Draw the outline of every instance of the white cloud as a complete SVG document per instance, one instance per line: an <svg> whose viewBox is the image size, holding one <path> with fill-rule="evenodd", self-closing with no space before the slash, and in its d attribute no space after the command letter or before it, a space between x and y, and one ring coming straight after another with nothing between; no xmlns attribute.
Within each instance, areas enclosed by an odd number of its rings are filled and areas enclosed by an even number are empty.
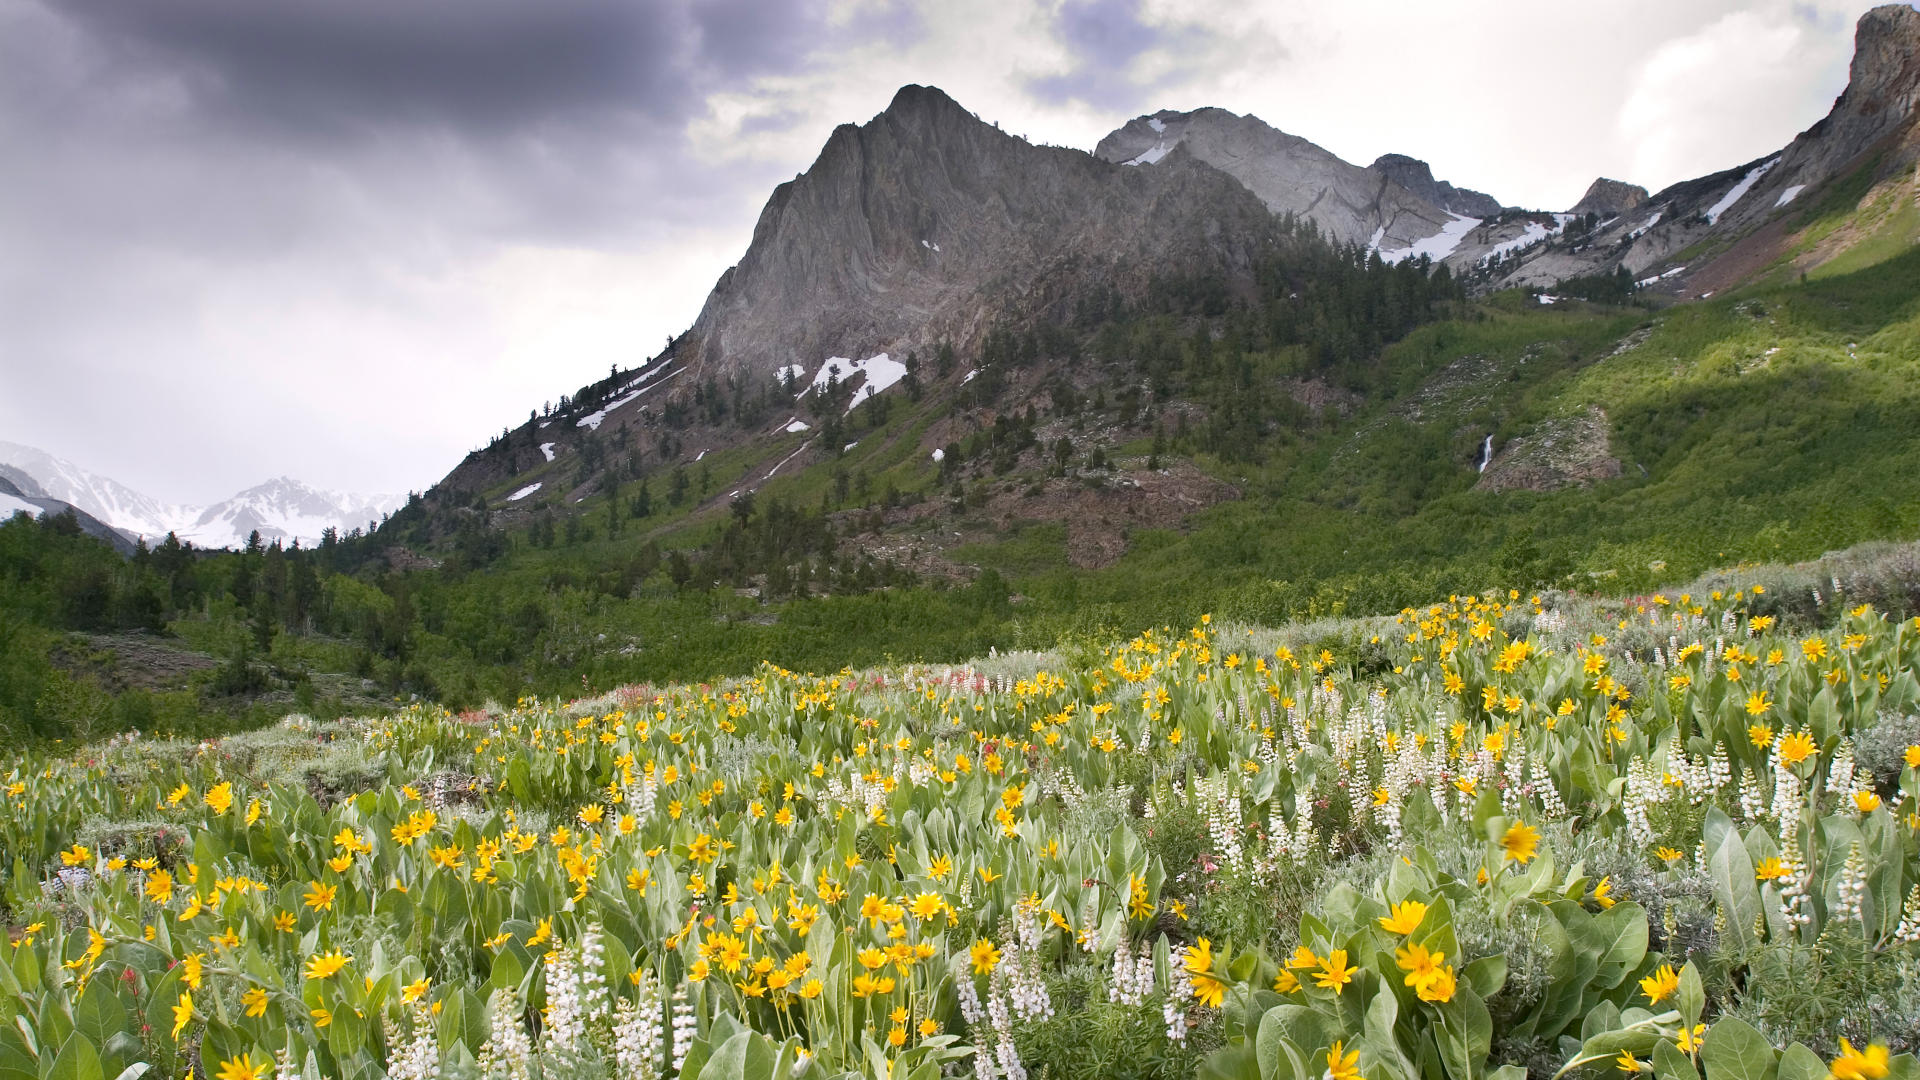
<svg viewBox="0 0 1920 1080"><path fill-rule="evenodd" d="M1630 174L1651 188L1738 165L1776 150L1825 113L1824 104L1842 87L1851 53L1851 36L1834 30L1852 22L1807 7L1776 4L1727 14L1695 32L1660 44L1636 67L1629 91L1619 110L1617 129L1628 151Z"/></svg>

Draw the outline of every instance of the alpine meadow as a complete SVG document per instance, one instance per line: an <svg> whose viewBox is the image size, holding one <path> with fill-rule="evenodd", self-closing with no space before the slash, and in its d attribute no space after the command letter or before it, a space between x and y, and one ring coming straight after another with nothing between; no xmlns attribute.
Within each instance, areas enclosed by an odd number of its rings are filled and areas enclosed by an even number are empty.
<svg viewBox="0 0 1920 1080"><path fill-rule="evenodd" d="M440 478L402 497L329 491L283 476L218 502L169 502L25 444L0 453L0 1080L1920 1080L1920 9L1854 7L1846 90L1783 148L1656 191L1603 176L1565 211L1509 205L1396 152L1364 165L1228 108L1166 109L1128 119L1087 151L1017 136L930 85L905 84L871 120L834 127L813 162L767 196L747 245L680 334L485 435ZM613 25L687 26L730 65L798 26L800 5L578 7L267 10L212 0L74 12L0 0L0 24L60 20L64 45L0 83L0 130L61 56L167 76L95 105L178 119L220 93L219 146L258 141L345 191L366 132L408 131L409 169L484 144L460 129L613 79L618 93L702 100L693 130L750 97L661 73L631 82ZM1118 47L1151 6L1070 1L1047 9L1067 47ZM544 213L575 162L559 122L521 140ZM433 195L504 235L535 211L450 184ZM272 242L340 250L376 241L275 219ZM262 169L213 187L269 221ZM834 49L848 45L881 3L824 16ZM411 265L390 277L420 295L450 288ZM1033 102L1107 100L1026 82ZM927 13L873 31L900 49ZM367 302L367 325L398 325L401 306ZM768 75L799 103L813 75ZM0 259L0 311L24 296ZM1163 47L1216 56L1198 30ZM38 331L0 329L24 359Z"/></svg>

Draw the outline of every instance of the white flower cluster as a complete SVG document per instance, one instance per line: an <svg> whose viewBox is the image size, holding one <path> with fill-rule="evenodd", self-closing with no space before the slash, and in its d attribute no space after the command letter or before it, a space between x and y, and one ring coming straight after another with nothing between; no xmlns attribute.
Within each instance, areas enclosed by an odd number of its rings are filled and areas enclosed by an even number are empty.
<svg viewBox="0 0 1920 1080"><path fill-rule="evenodd" d="M638 989L639 1007L623 999L616 1010L614 1030L614 1055L621 1077L657 1077L664 1062L663 1046L664 1040L663 1003L658 982L650 974L643 977Z"/></svg>
<svg viewBox="0 0 1920 1080"><path fill-rule="evenodd" d="M1643 847L1651 844L1655 838L1655 832L1650 822L1647 807L1665 802L1669 791L1661 777L1648 760L1636 756L1629 762L1626 787L1622 810L1627 820L1630 835L1636 845Z"/></svg>
<svg viewBox="0 0 1920 1080"><path fill-rule="evenodd" d="M1910 892L1903 910L1903 918L1895 932L1895 936L1901 943L1908 944L1920 943L1920 885L1915 885Z"/></svg>
<svg viewBox="0 0 1920 1080"><path fill-rule="evenodd" d="M1855 764L1854 747L1851 738L1843 738L1834 753L1829 769L1826 786L1827 790L1841 800L1843 812L1855 813L1854 795L1863 789L1863 783Z"/></svg>
<svg viewBox="0 0 1920 1080"><path fill-rule="evenodd" d="M696 1037L697 1021L693 1005L688 998L685 983L676 987L672 1000L672 1068L676 1073L681 1069Z"/></svg>
<svg viewBox="0 0 1920 1080"><path fill-rule="evenodd" d="M586 1033L581 982L571 948L559 947L547 954L545 1027L542 1038L542 1050L560 1061L570 1061L577 1055L585 1040Z"/></svg>
<svg viewBox="0 0 1920 1080"><path fill-rule="evenodd" d="M581 991L581 1010L585 1023L591 1029L591 1035L605 1036L611 1033L609 1022L611 1013L609 987L604 972L604 953L603 932L600 924L590 924L582 936L579 946L579 976Z"/></svg>
<svg viewBox="0 0 1920 1080"><path fill-rule="evenodd" d="M1109 1002L1138 1006L1155 990L1155 973L1152 953L1144 951L1136 958L1132 953L1127 938L1123 935L1114 953L1109 991Z"/></svg>
<svg viewBox="0 0 1920 1080"><path fill-rule="evenodd" d="M981 1073L981 1080L990 1080L995 1075L1012 1080L1025 1080L1027 1075L1012 1039L1012 1019L1010 1003L1018 1005L1009 970L1017 946L1010 940L1002 963L995 967L989 979L988 1017L995 1034L994 1060L986 1065L986 1071Z"/></svg>
<svg viewBox="0 0 1920 1080"><path fill-rule="evenodd" d="M1196 782L1195 786L1202 813L1207 823L1214 852L1227 867L1237 872L1244 872L1248 867L1241 836L1244 829L1239 798L1227 790L1229 777L1216 775L1203 778Z"/></svg>
<svg viewBox="0 0 1920 1080"><path fill-rule="evenodd" d="M392 1020L384 1018L388 1047L398 1047L392 1053L387 1067L388 1075L393 1080L434 1080L440 1076L439 1044L432 1017L426 1002L417 1002L412 1008L410 1018L410 1033L403 1039Z"/></svg>
<svg viewBox="0 0 1920 1080"><path fill-rule="evenodd" d="M986 1016L986 1011L980 1000L972 975L967 968L967 958L963 955L954 956L953 969L953 981L957 992L959 1010L964 1021L970 1025L980 1023Z"/></svg>
<svg viewBox="0 0 1920 1080"><path fill-rule="evenodd" d="M1183 945L1173 949L1170 967L1170 984L1162 1010L1168 1039L1184 1047L1188 1031L1187 1020L1187 1004L1193 997L1193 987L1191 978L1185 967L1187 948Z"/></svg>
<svg viewBox="0 0 1920 1080"><path fill-rule="evenodd" d="M1044 1020L1052 1017L1054 1012L1041 970L1042 965L1040 951L1044 928L1039 919L1037 906L1023 899L1016 907L1013 930L1003 951L1002 961L995 969L995 975L1005 973L1007 997L1014 1012L1023 1020Z"/></svg>
<svg viewBox="0 0 1920 1080"><path fill-rule="evenodd" d="M477 1066L482 1080L528 1080L530 1068L531 1041L523 1022L524 1005L512 988L495 991L490 1002L492 1017L489 1033L478 1054Z"/></svg>
<svg viewBox="0 0 1920 1080"><path fill-rule="evenodd" d="M1800 781L1787 765L1776 763L1776 784L1774 801L1769 811L1779 821L1782 862L1788 872L1780 891L1780 909L1788 925L1803 930L1812 923L1812 905L1807 890L1808 869L1802 861L1798 836L1804 802Z"/></svg>
<svg viewBox="0 0 1920 1080"><path fill-rule="evenodd" d="M1856 842L1852 847L1836 882L1837 902L1833 910L1834 918L1842 920L1850 919L1864 924L1864 903L1868 887L1868 868L1859 846Z"/></svg>

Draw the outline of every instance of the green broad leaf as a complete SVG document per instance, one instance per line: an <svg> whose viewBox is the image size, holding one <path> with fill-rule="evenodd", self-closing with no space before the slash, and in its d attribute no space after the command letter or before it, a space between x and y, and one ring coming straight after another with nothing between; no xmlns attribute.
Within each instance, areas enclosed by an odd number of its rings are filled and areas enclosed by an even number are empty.
<svg viewBox="0 0 1920 1080"><path fill-rule="evenodd" d="M1506 957L1502 954L1494 954L1471 961L1461 969L1461 978L1482 998L1490 997L1504 987L1508 968Z"/></svg>
<svg viewBox="0 0 1920 1080"><path fill-rule="evenodd" d="M1776 1069L1777 1080L1826 1080L1829 1074L1828 1066L1819 1056L1802 1043L1795 1042L1780 1054Z"/></svg>
<svg viewBox="0 0 1920 1080"><path fill-rule="evenodd" d="M1725 813L1715 807L1708 812L1702 828L1716 900L1726 917L1727 931L1741 947L1753 943L1753 926L1762 911L1752 860L1742 839Z"/></svg>
<svg viewBox="0 0 1920 1080"><path fill-rule="evenodd" d="M1671 1041L1662 1040L1654 1047L1652 1062L1657 1080L1701 1080L1693 1061Z"/></svg>
<svg viewBox="0 0 1920 1080"><path fill-rule="evenodd" d="M1461 987L1452 1000L1441 1005L1439 1009L1440 1023L1434 1028L1434 1035L1446 1073L1453 1080L1480 1080L1480 1072L1491 1046L1492 1020L1485 1003L1469 989Z"/></svg>
<svg viewBox="0 0 1920 1080"><path fill-rule="evenodd" d="M1698 970L1692 962L1688 961L1681 970L1676 1005L1684 1023L1690 1027L1699 1023L1705 1007L1705 995L1703 982Z"/></svg>
<svg viewBox="0 0 1920 1080"><path fill-rule="evenodd" d="M1768 1041L1752 1026L1736 1018L1724 1018L1709 1029L1701 1053L1701 1060L1708 1080L1771 1080L1774 1069L1774 1053Z"/></svg>
<svg viewBox="0 0 1920 1080"><path fill-rule="evenodd" d="M126 1009L106 978L97 978L90 981L72 1008L75 1028L97 1046L103 1046L110 1036L125 1029L127 1025Z"/></svg>
<svg viewBox="0 0 1920 1080"><path fill-rule="evenodd" d="M82 1034L75 1032L66 1039L59 1052L41 1074L41 1080L104 1080L103 1071L96 1051L92 1043Z"/></svg>

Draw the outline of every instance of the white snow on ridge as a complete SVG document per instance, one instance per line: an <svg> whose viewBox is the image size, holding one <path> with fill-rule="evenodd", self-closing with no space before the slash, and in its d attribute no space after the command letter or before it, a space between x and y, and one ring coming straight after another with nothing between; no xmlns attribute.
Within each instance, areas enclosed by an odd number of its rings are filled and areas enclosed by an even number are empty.
<svg viewBox="0 0 1920 1080"><path fill-rule="evenodd" d="M1639 226L1628 233L1626 239L1631 242L1654 227L1662 218L1665 211L1659 211Z"/></svg>
<svg viewBox="0 0 1920 1080"><path fill-rule="evenodd" d="M1807 185L1801 184L1786 187L1775 203L1775 208L1782 207L1793 201Z"/></svg>
<svg viewBox="0 0 1920 1080"><path fill-rule="evenodd" d="M518 501L527 497L540 490L543 485L543 482L535 482L516 491L507 498L509 502Z"/></svg>
<svg viewBox="0 0 1920 1080"><path fill-rule="evenodd" d="M961 379L961 384L964 385L979 375L979 369L972 369Z"/></svg>
<svg viewBox="0 0 1920 1080"><path fill-rule="evenodd" d="M637 388L631 389L596 412L580 419L576 423L576 427L586 427L597 431L598 427L611 412L623 407L639 397L671 381L680 372L676 369L657 382L642 386L648 376L636 381L632 386Z"/></svg>
<svg viewBox="0 0 1920 1080"><path fill-rule="evenodd" d="M1406 259L1426 256L1437 262L1445 258L1455 250L1471 230L1481 224L1482 219L1453 214L1449 211L1450 221L1443 226L1440 232L1417 241L1407 248L1378 251L1384 263L1395 264Z"/></svg>
<svg viewBox="0 0 1920 1080"><path fill-rule="evenodd" d="M540 449L545 457L546 461L550 462L554 460L555 456L554 448L556 444L552 442L549 442L540 444Z"/></svg>
<svg viewBox="0 0 1920 1080"><path fill-rule="evenodd" d="M1163 133L1165 130L1165 125L1162 121L1155 117L1149 117L1147 121L1148 125L1157 133Z"/></svg>
<svg viewBox="0 0 1920 1080"><path fill-rule="evenodd" d="M806 371L803 365L796 364L778 369L774 372L776 380L784 382L789 376L796 383L805 378Z"/></svg>
<svg viewBox="0 0 1920 1080"><path fill-rule="evenodd" d="M1530 247L1549 238L1557 232L1558 228L1550 229L1538 223L1529 221L1525 225L1522 236L1494 245L1481 259L1482 263L1504 256L1510 252Z"/></svg>
<svg viewBox="0 0 1920 1080"><path fill-rule="evenodd" d="M1740 181L1717 202L1704 213L1710 225L1716 224L1720 217L1731 208L1780 160L1776 157L1760 164L1747 172Z"/></svg>
<svg viewBox="0 0 1920 1080"><path fill-rule="evenodd" d="M41 507L9 494L0 493L0 522L10 519L17 513L24 513L31 517L37 517L41 512Z"/></svg>
<svg viewBox="0 0 1920 1080"><path fill-rule="evenodd" d="M809 390L823 388L836 370L842 383L849 381L857 374L864 376L864 381L854 394L848 408L848 412L867 398L884 391L899 382L907 374L904 363L893 360L887 353L880 353L863 361L855 361L845 357L829 357L822 365L809 386Z"/></svg>
<svg viewBox="0 0 1920 1080"><path fill-rule="evenodd" d="M810 429L810 425L796 417L791 420L784 428L783 430L789 433L797 433L806 431Z"/></svg>
<svg viewBox="0 0 1920 1080"><path fill-rule="evenodd" d="M1686 271L1686 266L1678 266L1658 275L1636 281L1636 287L1646 287L1675 276Z"/></svg>
<svg viewBox="0 0 1920 1080"><path fill-rule="evenodd" d="M264 542L318 544L326 528L359 529L406 504L406 495L349 493L319 489L286 477L269 480L212 505L176 505L163 502L32 447L0 442L0 460L26 473L47 497L65 502L111 526L156 545L170 532L200 547L242 547L250 533L258 529Z"/></svg>
<svg viewBox="0 0 1920 1080"><path fill-rule="evenodd" d="M1153 164L1166 157L1172 148L1166 142L1162 141L1133 159L1123 164L1136 166Z"/></svg>

